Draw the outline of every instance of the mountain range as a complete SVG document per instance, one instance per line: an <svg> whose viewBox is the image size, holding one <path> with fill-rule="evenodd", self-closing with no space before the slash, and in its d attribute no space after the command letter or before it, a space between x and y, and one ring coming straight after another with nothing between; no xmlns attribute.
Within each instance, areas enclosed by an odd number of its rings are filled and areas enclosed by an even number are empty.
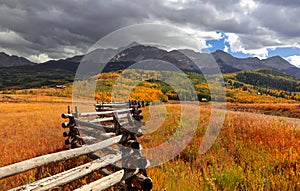
<svg viewBox="0 0 300 191"><path fill-rule="evenodd" d="M109 62L104 69L104 71L114 71L124 69L136 62L139 62L150 59L160 60L172 63L177 67L186 72L200 72L199 69L210 69L210 64L206 62L208 55L204 53L199 53L189 49L168 51L152 46L147 46L134 43L134 46L130 45L130 47L120 51L120 49L97 49L91 52L86 56L88 61L89 62L102 64L107 63L108 59L109 58L113 57ZM265 59L259 59L255 57L243 58L237 58L221 50L216 50L218 51L211 53L223 73L230 73L245 70L252 70L266 68L277 70L283 72L300 79L300 69L291 64L280 56L276 56ZM0 53L0 67L30 66L35 67L39 66L42 70L43 67L48 70L52 66L59 69L64 68L72 63L70 67L77 67L84 56L80 55L62 60L53 60L40 64L34 63L22 57L14 56L10 56L4 53ZM198 67L194 64L197 63Z"/></svg>
<svg viewBox="0 0 300 191"><path fill-rule="evenodd" d="M276 56L265 59L260 59L255 57L243 58L237 58L221 50L211 53L211 55L204 53L199 53L189 49L175 50L168 51L157 47L144 45L133 43L127 47L118 49L97 49L86 55L79 55L69 58L58 60L51 60L44 63L37 64L30 61L25 58L16 56L10 56L4 53L0 53L0 70L1 74L0 81L0 88L9 87L17 87L24 80L31 82L28 88L38 80L42 80L44 85L58 83L71 82L74 77L78 67L81 61L82 68L87 68L97 74L100 66L104 67L102 71L107 72L121 70L125 69L137 62L148 61L143 63L144 65L151 64L153 68L168 70L170 68L161 68L161 62L155 62L155 60L165 61L171 63L184 72L195 72L200 73L204 71L208 74L214 74L217 65L212 64L209 62L216 62L222 73L231 73L248 70L266 69L270 69L286 73L289 75L300 79L300 69L291 64L280 56Z"/></svg>

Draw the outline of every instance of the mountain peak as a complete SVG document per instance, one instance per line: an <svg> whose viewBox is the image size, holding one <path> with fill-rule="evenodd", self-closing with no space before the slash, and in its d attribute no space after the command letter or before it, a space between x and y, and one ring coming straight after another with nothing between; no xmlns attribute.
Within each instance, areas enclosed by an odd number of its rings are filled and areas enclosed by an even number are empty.
<svg viewBox="0 0 300 191"><path fill-rule="evenodd" d="M228 53L222 50L217 50L211 53L214 54L224 54L222 55L228 54Z"/></svg>
<svg viewBox="0 0 300 191"><path fill-rule="evenodd" d="M127 46L127 47L131 47L143 45L135 41L134 41Z"/></svg>
<svg viewBox="0 0 300 191"><path fill-rule="evenodd" d="M290 68L294 68L295 66L289 63L288 61L277 55L278 56L273 56L269 58L262 60L263 63L270 68L280 70L285 70Z"/></svg>
<svg viewBox="0 0 300 191"><path fill-rule="evenodd" d="M3 52L0 52L0 67L6 67L19 66L28 65L32 65L36 64L32 62L23 57L15 56L16 55L11 55L11 56Z"/></svg>
<svg viewBox="0 0 300 191"><path fill-rule="evenodd" d="M215 58L222 58L220 57L225 58L225 57L228 58L233 58L234 60L235 57L228 53L222 50L216 50L215 52L211 53Z"/></svg>
<svg viewBox="0 0 300 191"><path fill-rule="evenodd" d="M275 56L273 56L266 59L265 60L269 59L270 60L274 60L287 61L280 56L278 55Z"/></svg>
<svg viewBox="0 0 300 191"><path fill-rule="evenodd" d="M272 60L274 63L274 61L277 62L281 62L291 66L294 66L292 64L285 59L278 55L270 57L266 60Z"/></svg>

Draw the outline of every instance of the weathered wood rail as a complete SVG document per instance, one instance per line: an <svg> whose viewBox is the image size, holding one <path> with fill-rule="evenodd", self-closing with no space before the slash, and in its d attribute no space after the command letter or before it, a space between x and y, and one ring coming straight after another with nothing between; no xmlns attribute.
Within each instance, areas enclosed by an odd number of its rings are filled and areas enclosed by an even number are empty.
<svg viewBox="0 0 300 191"><path fill-rule="evenodd" d="M145 124L140 121L143 119L140 108L149 104L145 102L133 101L126 103L107 103L95 104L95 108L96 112L79 113L78 108L75 106L75 112L71 113L69 106L67 114L62 114L62 118L70 120L61 126L69 130L62 135L67 138L65 144L70 145L71 149L41 156L0 168L0 179L11 176L52 163L63 161L84 155L88 155L92 161L82 165L36 181L16 188L10 189L14 191L25 190L49 190L60 187L96 171L100 172L104 177L83 186L75 190L104 190L115 185L121 190L143 190L147 191L152 189L152 180L147 176L146 169L148 162L141 154L141 146L138 141L138 136L142 135L140 128Z"/></svg>

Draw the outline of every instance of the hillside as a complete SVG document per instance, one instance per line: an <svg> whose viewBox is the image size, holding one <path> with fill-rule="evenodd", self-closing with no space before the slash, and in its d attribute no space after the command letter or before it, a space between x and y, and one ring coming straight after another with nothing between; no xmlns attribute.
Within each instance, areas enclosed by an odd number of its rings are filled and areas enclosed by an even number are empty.
<svg viewBox="0 0 300 191"><path fill-rule="evenodd" d="M227 74L224 74L224 80L226 87L226 95L227 101L233 102L250 103L293 102L300 101L300 81L294 77L289 76L285 73L270 69L259 69L257 70L244 71ZM99 75L92 76L93 79L99 79L97 84L95 97L100 101L110 101L111 92L116 81L121 82L122 89L118 92L119 96L125 96L130 94L132 99L141 99L149 101L156 100L166 101L179 99L178 95L171 85L167 84L160 76L169 76L175 82L179 82L182 80L179 73L168 71L148 71L131 69L129 70L103 73ZM77 66L76 62L70 62L63 68L52 69L53 64L60 64L56 62L54 63L46 63L49 67L49 73L42 70L38 67L26 66L28 67L10 67L12 74L0 68L0 70L3 74L0 85L5 84L10 85L11 89L20 89L45 86L50 87L54 87L57 85L71 83ZM194 87L199 101L203 98L210 100L211 96L205 77L201 74L188 71L187 76L191 81ZM179 84L176 85L181 89L181 94L185 100L192 100L194 99L188 88ZM64 93L58 93L62 96L70 96L69 90ZM131 84L138 84L131 94ZM12 81L7 77L12 75L16 80ZM214 74L208 77L214 80ZM6 90L4 85L1 90ZM78 84L82 83L85 84L85 80ZM122 80L119 79L122 74Z"/></svg>
<svg viewBox="0 0 300 191"><path fill-rule="evenodd" d="M29 88L36 88L44 86L48 86L53 87L59 84L65 84L73 81L78 64L77 63L62 61L51 61L46 63L37 65L15 66L16 67L0 68L1 77L0 75L0 90L20 89Z"/></svg>
<svg viewBox="0 0 300 191"><path fill-rule="evenodd" d="M256 70L248 71L243 71L235 73L229 74L224 75L226 85L227 89L227 96L229 97L229 101L249 103L274 102L280 102L286 100L291 100L300 101L300 89L299 87L300 81L294 77L290 76L285 73L270 69L260 69Z"/></svg>
<svg viewBox="0 0 300 191"><path fill-rule="evenodd" d="M194 98L188 87L180 85L181 78L180 74L168 71L149 71L128 70L124 71L104 73L97 77L97 76L92 78L99 78L95 96L98 101L111 101L111 92L115 86L116 80L118 83L118 94L120 97L130 95L131 99L142 99L148 101L160 99L162 101L175 100L179 100L179 96L172 85L166 83L163 76L167 76L177 83L177 89L179 86L181 98L188 100L193 100ZM292 103L300 100L300 89L299 87L300 81L293 77L289 76L285 73L269 69L259 69L255 70L238 72L224 75L224 79L226 88L226 98L229 102L252 103L272 103L287 102ZM196 92L198 100L202 100L202 98L211 99L210 91L205 78L202 74L188 72L187 76L192 83ZM213 75L208 77L212 80L219 80ZM132 84L138 84L132 91L131 88ZM82 85L87 84L83 80Z"/></svg>
<svg viewBox="0 0 300 191"><path fill-rule="evenodd" d="M241 82L252 85L258 87L275 89L293 92L298 92L300 91L297 80L294 79L290 77L286 77L263 73L258 70L259 71L248 71L238 72L236 76L236 79Z"/></svg>

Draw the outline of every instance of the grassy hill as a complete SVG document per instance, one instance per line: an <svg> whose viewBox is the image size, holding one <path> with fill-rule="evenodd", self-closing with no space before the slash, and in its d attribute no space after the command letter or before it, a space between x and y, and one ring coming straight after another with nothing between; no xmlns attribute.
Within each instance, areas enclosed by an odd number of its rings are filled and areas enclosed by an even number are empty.
<svg viewBox="0 0 300 191"><path fill-rule="evenodd" d="M180 83L182 76L178 73L174 73L167 71L148 71L126 70L127 71L110 72L92 77L98 80L95 97L100 101L110 101L112 88L121 87L116 91L121 98L129 94L132 99L140 99L148 101L156 100L158 99L162 101L175 100L179 100L179 94L183 99L188 100L193 100L194 98L189 89ZM226 98L229 102L252 103L277 103L281 102L290 103L300 101L300 91L298 87L299 81L293 77L287 75L287 74L269 69L262 69L260 70L246 71L228 74L224 74L224 80L226 88ZM205 78L202 74L194 73L186 73L187 77L193 85L198 99L201 100L202 98L211 99L210 91ZM166 78L171 79L173 82L178 83L177 88L181 89L180 94L176 92L173 86L165 82ZM213 75L208 78L215 80L219 80ZM136 85L132 90L132 84ZM85 84L84 80L82 83Z"/></svg>
<svg viewBox="0 0 300 191"><path fill-rule="evenodd" d="M121 80L122 91L119 91L120 96L130 95L132 99L141 99L149 101L156 100L166 101L171 100L178 100L181 95L186 101L195 99L188 88L187 90L184 84L180 85L182 74L166 71L157 71L128 70L122 71L107 72L91 77L98 81L96 89L95 98L100 101L110 101L111 97L111 92L117 79L119 84ZM285 73L270 69L259 69L257 70L237 72L223 75L226 88L226 99L230 102L253 103L292 102L300 101L300 82L297 78L292 77ZM43 86L52 87L62 84L70 84L74 78L74 75L77 68L77 63L69 62L63 67L54 67L60 63L55 62L50 62L45 64L50 68L47 72L43 69L38 66L25 66L5 68L0 68L1 75L0 80L0 90L6 92L10 92L9 90L33 88L38 88ZM203 98L210 100L211 96L205 77L201 74L197 73L187 72L186 74L193 85L199 100ZM171 85L164 82L167 78L178 84L180 90L180 96L178 94ZM70 97L70 88L65 94ZM132 84L137 85L132 89ZM208 78L214 78L213 75ZM63 96L64 92L59 94ZM122 76L122 80L118 79Z"/></svg>
<svg viewBox="0 0 300 191"><path fill-rule="evenodd" d="M0 90L26 89L29 88L39 88L43 86L55 87L56 85L65 84L73 81L78 64L71 62L61 61L64 63L60 63L59 61L45 63L41 65L29 66L31 65L24 66L20 66L4 68L0 68L0 74L1 72L0 81Z"/></svg>
<svg viewBox="0 0 300 191"><path fill-rule="evenodd" d="M300 91L299 87L298 86L299 84L297 80L284 74L284 73L272 70L270 70L264 69L266 70L249 71L245 71L237 73L236 78L238 81L255 86L259 87L268 88L287 91L293 92L297 92Z"/></svg>
<svg viewBox="0 0 300 191"><path fill-rule="evenodd" d="M227 96L227 101L247 103L260 103L265 102L269 103L274 102L291 102L300 101L300 97L299 80L286 74L285 73L269 69L259 69L261 70L245 71L228 74L224 74L224 79L226 87ZM163 100L177 100L178 96L172 87L168 84L154 78L150 79L138 85L148 88L149 90L156 89L162 96ZM193 84L199 100L203 98L211 99L210 92L206 80L202 74L192 73L187 73L187 76ZM105 86L98 86L98 91L107 89L107 85L103 84L108 83L112 88L114 79L110 78L109 82L106 80L101 80L101 84ZM133 70L129 75L129 79L135 79L134 72ZM181 80L175 75L171 77L175 82ZM166 71L160 72L162 76L171 75ZM186 92L185 99L192 99L188 92ZM132 93L133 98L139 98ZM118 77L116 74L115 76L116 80ZM210 78L214 78L214 76L210 76ZM183 86L182 89L186 89ZM145 74L145 76L150 77ZM100 75L99 79L101 79Z"/></svg>
<svg viewBox="0 0 300 191"><path fill-rule="evenodd" d="M269 69L258 69L260 70L246 71L239 72L237 73L227 74L224 76L226 84L227 90L227 94L230 101L243 102L247 103L262 102L277 102L296 101L300 101L300 94L299 83L300 81L295 78L290 76L285 73Z"/></svg>

